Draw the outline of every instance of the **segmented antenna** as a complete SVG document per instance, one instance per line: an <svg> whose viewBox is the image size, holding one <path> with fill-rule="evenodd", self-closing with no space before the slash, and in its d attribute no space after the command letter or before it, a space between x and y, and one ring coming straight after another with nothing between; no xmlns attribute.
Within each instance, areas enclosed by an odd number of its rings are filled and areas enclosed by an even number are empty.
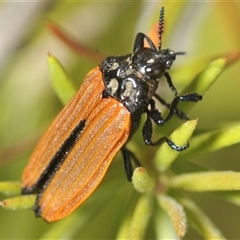
<svg viewBox="0 0 240 240"><path fill-rule="evenodd" d="M159 44L158 49L161 50L162 39L162 35L164 26L164 8L163 6L160 10L159 23L158 36L159 34Z"/></svg>

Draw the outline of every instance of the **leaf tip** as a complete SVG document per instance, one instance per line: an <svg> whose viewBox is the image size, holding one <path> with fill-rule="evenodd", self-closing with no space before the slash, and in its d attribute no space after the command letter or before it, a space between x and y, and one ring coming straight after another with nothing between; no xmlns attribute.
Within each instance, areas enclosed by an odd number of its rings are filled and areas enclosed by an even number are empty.
<svg viewBox="0 0 240 240"><path fill-rule="evenodd" d="M133 175L132 180L134 187L137 191L141 193L148 192L153 190L153 182L149 175L148 174L145 168L141 167L139 167L135 169Z"/></svg>

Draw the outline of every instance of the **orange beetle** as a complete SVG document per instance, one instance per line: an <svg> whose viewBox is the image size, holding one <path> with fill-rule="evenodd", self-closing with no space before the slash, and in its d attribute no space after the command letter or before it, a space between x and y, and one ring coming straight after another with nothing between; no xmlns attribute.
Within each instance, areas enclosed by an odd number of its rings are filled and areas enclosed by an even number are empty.
<svg viewBox="0 0 240 240"><path fill-rule="evenodd" d="M184 53L167 49L161 50L161 37L163 29L164 8L160 9L159 31L159 45L158 50L149 37L142 33L138 33L135 40L133 53L127 55L106 57L100 65L89 72L80 89L75 96L63 109L51 125L36 147L22 176L22 194L37 193L37 200L34 208L35 214L50 222L59 220L67 216L72 212L92 194L103 178L114 157L121 148L128 179L131 180L133 170L130 159L139 165L138 161L132 152L127 149L125 145L138 126L142 114L146 112L147 118L142 130L144 142L148 145L159 145L166 141L171 148L178 151L186 149L189 145L177 146L166 137L162 137L157 142L152 142L152 120L158 125L162 125L174 114L184 120L189 119L177 107L179 101L199 101L203 97L195 92L179 96L166 69L170 68L177 55ZM165 76L169 86L175 95L171 104L167 104L156 92L159 80L161 76ZM169 113L164 120L157 109L153 97L169 108ZM144 47L144 40L148 41L149 47Z"/></svg>

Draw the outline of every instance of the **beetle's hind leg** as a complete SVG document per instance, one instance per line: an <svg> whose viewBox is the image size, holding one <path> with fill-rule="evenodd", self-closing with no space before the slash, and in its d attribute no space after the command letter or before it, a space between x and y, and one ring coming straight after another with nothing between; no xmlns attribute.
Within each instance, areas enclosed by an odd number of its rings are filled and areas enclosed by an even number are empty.
<svg viewBox="0 0 240 240"><path fill-rule="evenodd" d="M132 180L133 170L133 168L131 160L132 160L137 167L141 166L140 165L140 163L136 157L133 152L132 152L124 146L121 150L123 155L125 170L127 175L127 179L130 181Z"/></svg>

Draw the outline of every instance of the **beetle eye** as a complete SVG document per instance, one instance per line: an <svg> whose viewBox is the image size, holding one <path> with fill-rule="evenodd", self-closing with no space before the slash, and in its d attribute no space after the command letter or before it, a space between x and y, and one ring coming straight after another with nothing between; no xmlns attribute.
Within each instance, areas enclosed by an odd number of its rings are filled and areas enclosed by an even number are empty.
<svg viewBox="0 0 240 240"><path fill-rule="evenodd" d="M164 71L164 67L161 62L156 62L150 65L146 66L145 71L148 76L154 78L159 78L163 75Z"/></svg>
<svg viewBox="0 0 240 240"><path fill-rule="evenodd" d="M166 68L170 68L170 67L172 63L173 62L169 60L167 61L166 62Z"/></svg>

